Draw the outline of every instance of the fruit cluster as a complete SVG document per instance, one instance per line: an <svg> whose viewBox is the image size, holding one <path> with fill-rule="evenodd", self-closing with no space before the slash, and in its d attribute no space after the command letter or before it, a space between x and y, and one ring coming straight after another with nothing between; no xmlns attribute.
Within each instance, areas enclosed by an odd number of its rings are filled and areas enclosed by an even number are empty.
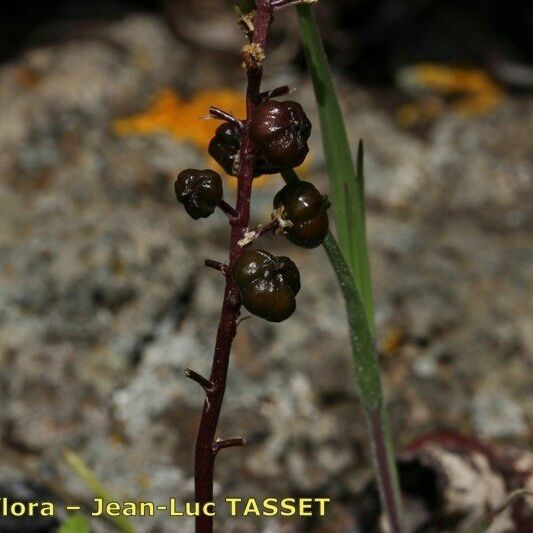
<svg viewBox="0 0 533 533"><path fill-rule="evenodd" d="M243 128L248 128L255 147L253 176L278 173L302 164L309 150L307 142L311 132L311 124L301 105L295 102L266 99L258 108L249 125L236 120L227 120L218 127L209 145L208 152L221 166L227 174L238 176ZM231 276L239 291L243 306L251 313L272 322L279 322L286 319L294 312L296 305L295 298L300 289L300 277L296 265L286 256L277 257L264 250L247 248L245 243L241 252L225 272ZM328 232L328 201L310 182L296 181L285 185L276 195L273 202L273 219L278 221L277 233L285 235L290 242L305 248L314 248L321 244ZM227 211L228 207L223 200L222 179L216 171L188 169L180 173L175 184L176 197L184 206L187 213L194 219L205 218L212 214L217 206Z"/></svg>

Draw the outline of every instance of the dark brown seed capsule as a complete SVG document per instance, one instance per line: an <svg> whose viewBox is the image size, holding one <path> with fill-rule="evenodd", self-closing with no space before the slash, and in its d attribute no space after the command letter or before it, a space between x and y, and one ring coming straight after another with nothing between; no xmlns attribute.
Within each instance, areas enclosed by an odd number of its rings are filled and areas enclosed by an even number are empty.
<svg viewBox="0 0 533 533"><path fill-rule="evenodd" d="M288 257L277 257L263 250L244 250L237 259L232 270L233 278L239 289L244 307L253 314L273 322L280 322L291 316L295 309L296 305L295 297L300 289L300 279L297 267Z"/></svg>
<svg viewBox="0 0 533 533"><path fill-rule="evenodd" d="M204 218L210 216L223 198L222 180L220 176L217 172L207 169L202 170L192 169L186 169L179 174L175 183L175 191L178 201L184 205L186 211L193 219Z"/></svg>
<svg viewBox="0 0 533 533"><path fill-rule="evenodd" d="M230 123L223 123L216 129L214 137L211 140L208 147L209 154L218 162L227 174L232 175L237 175L238 169L235 164L240 148L240 132L238 126Z"/></svg>
<svg viewBox="0 0 533 533"><path fill-rule="evenodd" d="M307 248L314 248L322 243L329 229L327 210L330 204L326 197L321 194L312 183L305 181L298 181L287 184L276 194L273 204L275 209L283 208L283 218L292 222L292 226L284 228L284 232L289 240L295 244Z"/></svg>
<svg viewBox="0 0 533 533"><path fill-rule="evenodd" d="M241 143L241 131L237 125L228 123L223 123L217 129L214 136L211 140L208 147L208 152L221 166L227 174L237 176L239 172L239 154ZM256 157L254 164L254 177L266 174L271 174L278 173L281 169L267 162L264 156L259 152Z"/></svg>
<svg viewBox="0 0 533 533"><path fill-rule="evenodd" d="M269 100L260 105L251 123L251 134L252 138L269 162L281 168L292 168L302 164L309 150L307 144L311 131L311 123L299 103L291 101L280 102L273 100Z"/></svg>

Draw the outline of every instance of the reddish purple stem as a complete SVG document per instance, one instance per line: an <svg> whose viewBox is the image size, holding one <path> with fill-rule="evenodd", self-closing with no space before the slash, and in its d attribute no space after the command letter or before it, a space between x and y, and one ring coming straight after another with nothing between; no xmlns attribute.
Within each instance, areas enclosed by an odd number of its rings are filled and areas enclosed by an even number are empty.
<svg viewBox="0 0 533 533"><path fill-rule="evenodd" d="M211 372L209 382L214 385L204 404L197 437L195 455L195 500L201 505L213 501L214 462L216 454L212 450L221 448L216 442L215 436L224 396L231 348L235 335L241 304L239 294L231 276L226 276L226 283ZM247 67L246 121L243 125L235 216L230 219L231 229L229 261L230 271L241 250L238 243L243 237L248 227L250 216L250 201L253 177L253 165L256 151L249 134L249 124L261 101L260 89L263 70L262 64ZM252 42L259 45L264 51L268 32L272 17L272 8L269 0L258 0ZM200 514L196 519L196 533L210 533L213 529L213 517Z"/></svg>

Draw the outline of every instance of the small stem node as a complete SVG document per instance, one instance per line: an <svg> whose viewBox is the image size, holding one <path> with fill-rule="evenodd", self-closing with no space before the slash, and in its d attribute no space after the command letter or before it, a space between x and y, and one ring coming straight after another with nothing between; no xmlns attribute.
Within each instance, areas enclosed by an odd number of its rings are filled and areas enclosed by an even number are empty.
<svg viewBox="0 0 533 533"><path fill-rule="evenodd" d="M209 114L210 118L223 120L239 127L242 132L244 125L242 121L238 119L230 113L213 106L209 107Z"/></svg>
<svg viewBox="0 0 533 533"><path fill-rule="evenodd" d="M237 438L223 439L218 439L214 442L212 447L213 451L213 455L216 455L221 449L233 447L244 446L246 445L246 441L242 436Z"/></svg>
<svg viewBox="0 0 533 533"><path fill-rule="evenodd" d="M222 263L214 260L206 259L204 262L205 266L213 269L220 272L226 276L229 270L229 269L228 265Z"/></svg>
<svg viewBox="0 0 533 533"><path fill-rule="evenodd" d="M207 395L213 393L215 389L215 385L209 380L193 370L188 368L184 370L184 375L195 382L199 384L205 391Z"/></svg>
<svg viewBox="0 0 533 533"><path fill-rule="evenodd" d="M252 316L250 315L246 315L246 316L239 318L236 324L237 327L239 327L243 322L252 318Z"/></svg>
<svg viewBox="0 0 533 533"><path fill-rule="evenodd" d="M243 247L247 246L251 244L261 237L261 236L279 229L279 224L277 219L263 225L259 225L256 229L246 231L243 238L238 242L239 246Z"/></svg>
<svg viewBox="0 0 533 533"><path fill-rule="evenodd" d="M223 213L231 220L229 221L234 221L238 216L238 214L236 210L229 204L226 201L222 200L221 201L218 205L218 206Z"/></svg>
<svg viewBox="0 0 533 533"><path fill-rule="evenodd" d="M265 101L271 98L273 98L287 95L295 91L287 85L284 85L268 91L262 92L260 95L261 100Z"/></svg>

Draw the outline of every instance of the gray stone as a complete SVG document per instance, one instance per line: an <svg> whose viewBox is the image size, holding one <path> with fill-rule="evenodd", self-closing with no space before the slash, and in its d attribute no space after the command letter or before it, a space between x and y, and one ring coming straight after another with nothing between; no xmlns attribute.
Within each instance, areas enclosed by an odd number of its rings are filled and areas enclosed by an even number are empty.
<svg viewBox="0 0 533 533"><path fill-rule="evenodd" d="M493 388L489 390L480 391L474 398L472 409L473 422L479 435L490 438L495 438L525 436L529 430L527 422L522 408L504 391Z"/></svg>

